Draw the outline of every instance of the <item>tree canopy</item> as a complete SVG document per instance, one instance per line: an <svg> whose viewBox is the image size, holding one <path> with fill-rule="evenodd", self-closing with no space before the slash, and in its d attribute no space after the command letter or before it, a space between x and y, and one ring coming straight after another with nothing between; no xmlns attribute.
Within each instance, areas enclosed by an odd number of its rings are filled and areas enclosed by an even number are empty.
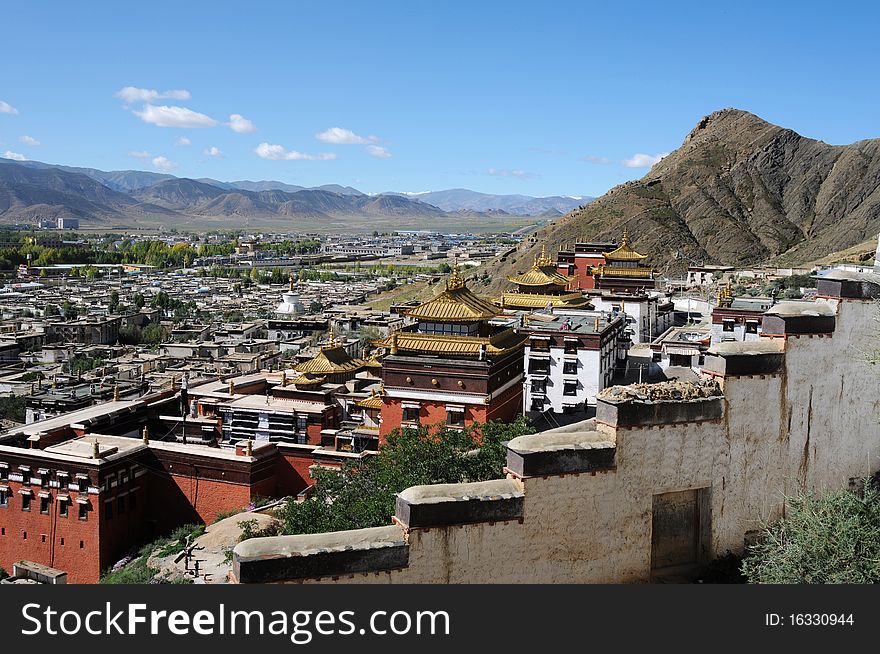
<svg viewBox="0 0 880 654"><path fill-rule="evenodd" d="M472 482L501 478L506 458L506 441L533 431L526 418L521 417L512 423L490 422L461 430L448 428L427 427L398 429L391 433L376 455L357 462L346 463L340 470L317 468L314 473L315 482L313 495L304 502L289 501L278 513L284 534L317 533L388 525L395 510L395 495L411 486L427 484Z"/></svg>

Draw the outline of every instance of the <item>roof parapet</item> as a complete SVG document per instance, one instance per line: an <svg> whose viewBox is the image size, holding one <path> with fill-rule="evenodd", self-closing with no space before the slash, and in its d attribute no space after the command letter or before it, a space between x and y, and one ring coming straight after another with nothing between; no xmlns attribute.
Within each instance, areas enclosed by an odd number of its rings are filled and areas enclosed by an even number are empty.
<svg viewBox="0 0 880 654"><path fill-rule="evenodd" d="M239 583L262 583L283 580L294 580L380 571L384 571L406 567L409 561L409 548L405 541L403 528L396 525L381 527L316 534L254 538L241 542L233 550L233 574Z"/></svg>
<svg viewBox="0 0 880 654"><path fill-rule="evenodd" d="M615 466L616 444L609 435L596 431L594 421L590 420L570 425L564 428L515 438L507 444L507 470L521 478L589 472L602 469L609 469Z"/></svg>
<svg viewBox="0 0 880 654"><path fill-rule="evenodd" d="M510 478L490 481L456 484L439 484L410 487L398 494L396 504L396 520L406 528L426 528L450 525L517 520L523 517L524 495L520 483Z"/></svg>

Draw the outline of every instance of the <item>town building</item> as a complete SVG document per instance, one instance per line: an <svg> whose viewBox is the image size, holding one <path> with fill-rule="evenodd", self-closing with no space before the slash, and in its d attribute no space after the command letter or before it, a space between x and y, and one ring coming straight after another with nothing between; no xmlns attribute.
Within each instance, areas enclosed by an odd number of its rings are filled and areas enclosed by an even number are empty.
<svg viewBox="0 0 880 654"><path fill-rule="evenodd" d="M757 340L761 333L764 313L775 304L774 298L764 298L734 297L728 285L721 287L718 293L717 304L712 310L711 323L711 337L713 343L733 341L744 341Z"/></svg>
<svg viewBox="0 0 880 654"><path fill-rule="evenodd" d="M560 250L557 255L557 271L561 274L574 278L568 288L573 289L592 289L596 288L593 271L595 267L606 263L605 253L617 249L617 244L613 242L599 242L577 241L569 248Z"/></svg>
<svg viewBox="0 0 880 654"><path fill-rule="evenodd" d="M453 427L464 427L493 420L510 421L522 410L523 346L526 337L516 332L512 327L491 325L490 321L501 313L501 309L469 291L456 266L447 280L445 290L432 299L404 312L416 323L374 342L388 352L383 361L382 376L384 387L380 420L380 440L399 427L442 424Z"/></svg>
<svg viewBox="0 0 880 654"><path fill-rule="evenodd" d="M594 313L573 316L534 314L528 316L518 331L529 336L524 346L525 378L523 397L523 413L532 418L549 411L560 414L586 411L587 405L595 405L597 393L610 385L616 369L625 367L626 352L630 341L624 333L625 324L622 314L615 315Z"/></svg>
<svg viewBox="0 0 880 654"><path fill-rule="evenodd" d="M503 309L514 310L555 309L574 310L588 310L592 308L581 291L567 291L566 288L570 286L575 278L558 273L558 267L546 253L543 245L541 255L535 258L534 265L523 274L508 276L508 280L517 286L516 290L503 293L501 297L492 301Z"/></svg>
<svg viewBox="0 0 880 654"><path fill-rule="evenodd" d="M605 289L619 293L639 294L655 288L655 271L650 266L644 265L644 261L649 256L638 252L631 247L628 231L625 227L620 246L609 252L604 252L604 262L592 268L596 288L601 290Z"/></svg>

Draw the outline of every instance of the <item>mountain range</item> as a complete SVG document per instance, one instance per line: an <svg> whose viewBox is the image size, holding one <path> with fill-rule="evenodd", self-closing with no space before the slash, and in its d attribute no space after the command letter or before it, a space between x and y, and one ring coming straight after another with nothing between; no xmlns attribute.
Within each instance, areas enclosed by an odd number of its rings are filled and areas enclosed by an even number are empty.
<svg viewBox="0 0 880 654"><path fill-rule="evenodd" d="M313 228L322 221L326 227L343 228L347 219L353 224L373 219L386 219L382 226L409 226L441 228L444 221L463 227L488 223L499 227L528 225L530 216L553 218L584 202L581 198L539 198L517 195L489 195L461 189L424 194L389 193L367 194L351 187L332 184L316 187L303 187L276 181L242 181L225 182L207 178L198 179L180 178L173 175L136 170L114 171L55 165L32 161L16 161L0 158L0 221L11 223L63 216L77 217L86 225L100 226L108 222L119 225L135 224L139 226L180 224L180 218L193 225L211 223L218 227L228 218L254 220L262 223Z"/></svg>
<svg viewBox="0 0 880 654"><path fill-rule="evenodd" d="M702 118L684 140L681 146L654 165L642 179L619 185L601 197L542 228L510 256L492 262L494 289L506 287L506 276L528 267L544 245L551 253L578 240L620 240L625 227L635 248L650 256L649 263L663 272L679 272L691 264L753 265L767 263L790 265L805 263L875 238L880 230L880 139L863 140L849 145L830 145L772 124L751 113L737 109L723 109Z"/></svg>

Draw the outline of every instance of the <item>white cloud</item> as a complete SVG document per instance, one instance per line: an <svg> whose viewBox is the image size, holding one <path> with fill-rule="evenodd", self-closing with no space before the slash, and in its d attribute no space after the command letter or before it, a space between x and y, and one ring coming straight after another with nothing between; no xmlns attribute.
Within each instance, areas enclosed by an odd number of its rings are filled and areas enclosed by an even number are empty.
<svg viewBox="0 0 880 654"><path fill-rule="evenodd" d="M18 110L6 102L1 100L0 101L0 113L18 114Z"/></svg>
<svg viewBox="0 0 880 654"><path fill-rule="evenodd" d="M191 94L186 90L169 90L162 93L151 89L145 89L129 86L127 86L119 90L115 95L128 104L139 102L149 103L159 99L190 100Z"/></svg>
<svg viewBox="0 0 880 654"><path fill-rule="evenodd" d="M181 136L176 139L175 140L175 145L182 146L188 146L192 144L192 142L189 138Z"/></svg>
<svg viewBox="0 0 880 654"><path fill-rule="evenodd" d="M335 144L368 144L377 142L378 138L374 136L364 137L356 134L350 130L338 127L333 127L322 132L315 134L315 138L323 142Z"/></svg>
<svg viewBox="0 0 880 654"><path fill-rule="evenodd" d="M232 114L229 118L228 126L234 131L238 133L252 133L256 131L256 126L249 120L238 114Z"/></svg>
<svg viewBox="0 0 880 654"><path fill-rule="evenodd" d="M130 150L127 155L130 157L142 159L147 159L151 157L151 155L148 151L144 151Z"/></svg>
<svg viewBox="0 0 880 654"><path fill-rule="evenodd" d="M488 168L487 174L491 176L510 177L525 179L538 177L537 175L520 169L504 169Z"/></svg>
<svg viewBox="0 0 880 654"><path fill-rule="evenodd" d="M29 146L37 146L41 145L41 142L33 137L28 135L21 135L18 140L22 143Z"/></svg>
<svg viewBox="0 0 880 654"><path fill-rule="evenodd" d="M393 155L385 148L380 146L374 145L370 145L366 147L367 152L372 156L379 158L389 158Z"/></svg>
<svg viewBox="0 0 880 654"><path fill-rule="evenodd" d="M607 165L613 163L609 158L592 155L587 155L585 156L579 157L579 160L595 164L602 165Z"/></svg>
<svg viewBox="0 0 880 654"><path fill-rule="evenodd" d="M215 146L212 147L204 149L203 152L206 156L221 158L224 156L221 150Z"/></svg>
<svg viewBox="0 0 880 654"><path fill-rule="evenodd" d="M282 146L264 142L259 144L255 151L258 156L264 159L271 160L331 160L336 159L336 153L330 153L310 154L287 150Z"/></svg>
<svg viewBox="0 0 880 654"><path fill-rule="evenodd" d="M17 161L25 161L28 159L22 154L18 153L8 150L6 150L4 154L5 158Z"/></svg>
<svg viewBox="0 0 880 654"><path fill-rule="evenodd" d="M651 167L660 161L661 159L669 154L667 151L656 155L652 155L641 153L636 153L630 158L623 161L622 164L629 168L640 168Z"/></svg>
<svg viewBox="0 0 880 654"><path fill-rule="evenodd" d="M177 164L163 156L158 156L152 159L152 164L158 169L167 172L176 168Z"/></svg>
<svg viewBox="0 0 880 654"><path fill-rule="evenodd" d="M193 128L205 128L217 126L218 121L204 114L196 112L184 107L163 105L159 106L147 104L142 110L134 112L142 121L162 127Z"/></svg>

